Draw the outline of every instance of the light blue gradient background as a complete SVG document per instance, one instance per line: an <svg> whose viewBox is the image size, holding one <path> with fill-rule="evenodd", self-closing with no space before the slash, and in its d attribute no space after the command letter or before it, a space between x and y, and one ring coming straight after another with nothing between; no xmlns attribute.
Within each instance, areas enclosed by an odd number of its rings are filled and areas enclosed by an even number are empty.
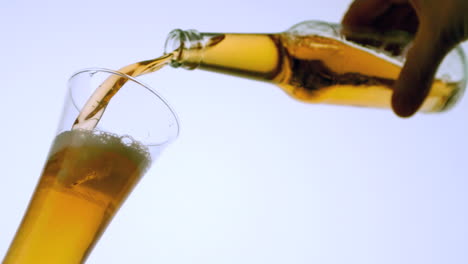
<svg viewBox="0 0 468 264"><path fill-rule="evenodd" d="M142 79L166 96L179 115L182 129L180 137L165 151L122 208L92 253L87 263L184 263L249 264L266 263L371 264L468 263L468 125L468 100L464 99L459 106L444 115L419 115L407 120L396 118L390 111L304 104L296 102L272 85L213 73L168 69ZM167 32L176 28L215 32L279 32L300 21L314 19L338 22L350 1L306 1L302 0L276 1L141 1L3 1L0 8L0 53L1 93L0 114L2 138L0 196L0 257L4 254L21 219L38 178L57 127L68 78L74 71L89 67L119 68L124 65L160 55Z"/></svg>

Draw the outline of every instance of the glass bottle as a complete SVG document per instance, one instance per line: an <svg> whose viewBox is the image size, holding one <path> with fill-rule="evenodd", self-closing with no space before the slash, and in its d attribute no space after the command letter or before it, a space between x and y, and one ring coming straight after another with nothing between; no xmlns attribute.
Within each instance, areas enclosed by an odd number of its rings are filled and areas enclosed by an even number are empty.
<svg viewBox="0 0 468 264"><path fill-rule="evenodd" d="M404 62L407 51L411 43L411 36L403 32L376 33L369 30L344 28L340 25L317 21L307 21L295 25L285 32L268 34L210 33L201 33L195 30L174 30L168 34L165 46L165 54L174 53L170 64L174 67L181 67L187 69L201 69L269 82L277 85L293 98L305 102L385 108L390 108L392 88ZM462 48L458 46L445 58L438 70L430 92L420 109L421 112L440 112L448 109L460 98L466 86L467 70L465 56Z"/></svg>

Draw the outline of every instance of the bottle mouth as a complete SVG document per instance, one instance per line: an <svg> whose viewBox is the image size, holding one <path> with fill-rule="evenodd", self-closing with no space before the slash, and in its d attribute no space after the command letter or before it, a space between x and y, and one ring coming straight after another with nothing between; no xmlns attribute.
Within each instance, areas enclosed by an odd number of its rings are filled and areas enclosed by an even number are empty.
<svg viewBox="0 0 468 264"><path fill-rule="evenodd" d="M182 56L182 52L184 49L184 31L180 29L175 29L170 32L167 37L165 42L164 49L164 54L166 55L172 53L173 55L172 60L171 58L170 65L173 67L179 67L183 64L178 61L180 61Z"/></svg>
<svg viewBox="0 0 468 264"><path fill-rule="evenodd" d="M167 37L164 48L164 54L167 54L172 53L178 50L182 50L183 48L183 42L182 40L184 35L184 31L180 29L175 29L170 32Z"/></svg>
<svg viewBox="0 0 468 264"><path fill-rule="evenodd" d="M205 46L204 43L204 39L202 34L195 30L187 30L175 29L170 32L166 40L164 50L164 54L168 54L172 53L173 55L170 65L173 67L183 67L187 69L195 69L200 63L202 59L202 52Z"/></svg>

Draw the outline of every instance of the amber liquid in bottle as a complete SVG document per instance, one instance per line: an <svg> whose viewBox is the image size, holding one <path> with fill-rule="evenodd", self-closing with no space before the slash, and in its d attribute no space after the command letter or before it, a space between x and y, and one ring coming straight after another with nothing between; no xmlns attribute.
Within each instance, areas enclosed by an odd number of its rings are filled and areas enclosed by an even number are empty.
<svg viewBox="0 0 468 264"><path fill-rule="evenodd" d="M183 43L179 49L180 53L175 55L176 60L172 62L172 66L182 66L224 73L264 81L272 82L280 87L292 97L300 101L310 103L320 103L380 108L390 108L392 88L400 72L402 63L389 57L369 51L347 42L332 38L315 35L290 37L286 34L205 34L205 43L203 48L192 47L186 48ZM458 83L436 79L433 84L429 94L419 111L425 112L437 112L445 110L458 96L460 88Z"/></svg>

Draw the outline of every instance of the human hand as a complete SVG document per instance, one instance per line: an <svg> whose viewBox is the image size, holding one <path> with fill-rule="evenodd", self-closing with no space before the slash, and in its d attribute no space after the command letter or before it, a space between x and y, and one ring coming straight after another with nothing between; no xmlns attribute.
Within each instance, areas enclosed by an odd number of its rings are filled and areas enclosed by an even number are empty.
<svg viewBox="0 0 468 264"><path fill-rule="evenodd" d="M422 104L429 91L438 67L447 53L459 43L468 38L468 0L354 0L343 18L342 22L345 26L360 27L370 27L380 31L393 30L404 30L415 34L413 44L408 52L405 63L396 82L392 99L392 107L395 113L402 117L408 117L414 114Z"/></svg>

